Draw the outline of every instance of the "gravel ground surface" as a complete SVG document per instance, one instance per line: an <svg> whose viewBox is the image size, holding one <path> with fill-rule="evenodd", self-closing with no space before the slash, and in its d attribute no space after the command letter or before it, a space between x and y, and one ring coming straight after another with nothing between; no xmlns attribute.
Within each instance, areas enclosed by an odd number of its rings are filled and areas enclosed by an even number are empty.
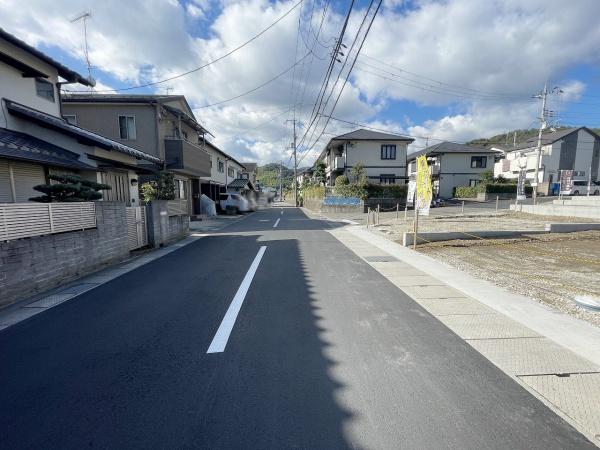
<svg viewBox="0 0 600 450"><path fill-rule="evenodd" d="M492 282L511 291L533 298L537 301L587 321L600 328L600 313L591 311L578 307L574 302L575 296L586 295L600 298L600 230L575 233L532 235L517 239L489 239L476 241L458 240L425 244L418 247L419 251L475 276Z"/></svg>

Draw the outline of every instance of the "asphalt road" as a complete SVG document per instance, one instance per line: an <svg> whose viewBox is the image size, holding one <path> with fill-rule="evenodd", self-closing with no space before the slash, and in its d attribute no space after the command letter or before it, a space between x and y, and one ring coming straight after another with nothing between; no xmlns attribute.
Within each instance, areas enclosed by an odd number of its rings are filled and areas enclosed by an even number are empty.
<svg viewBox="0 0 600 450"><path fill-rule="evenodd" d="M20 449L145 448L266 449L552 449L595 448L591 443L325 231L336 224L309 219L295 208L274 208L257 212L213 235L199 240L82 295L0 332L0 447ZM226 344L223 352L207 353L213 341Z"/></svg>

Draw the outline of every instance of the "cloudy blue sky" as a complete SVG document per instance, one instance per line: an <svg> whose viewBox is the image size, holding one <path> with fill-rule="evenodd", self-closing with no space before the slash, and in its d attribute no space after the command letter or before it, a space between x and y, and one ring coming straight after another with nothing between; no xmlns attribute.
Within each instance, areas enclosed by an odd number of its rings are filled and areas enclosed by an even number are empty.
<svg viewBox="0 0 600 450"><path fill-rule="evenodd" d="M502 133L509 129L533 127L541 105L534 97L548 80L549 87L559 86L563 93L550 96L551 125L577 125L600 126L600 27L596 26L600 11L599 0L446 0L385 0L333 115L337 118L418 137L413 149L445 139L459 142ZM123 88L161 80L190 70L221 56L263 30L297 4L299 0L127 0L80 1L72 0L0 0L0 26L82 73L86 73L82 24L69 21L84 10L93 14L88 23L89 54L98 91ZM295 116L306 126L329 61L330 54L349 7L350 0L303 0L289 15L250 44L226 58L192 74L130 93L151 92L185 94L199 119L215 136L215 143L238 158L262 162L289 161L291 133L290 119ZM311 162L332 134L347 132L354 126L332 119L318 141L302 147L303 165ZM365 0L356 1L343 43L349 47L369 4ZM280 74L308 53L295 68L255 92L224 103L219 103L248 91ZM314 136L315 141L326 122L322 119ZM336 63L333 81L343 63Z"/></svg>

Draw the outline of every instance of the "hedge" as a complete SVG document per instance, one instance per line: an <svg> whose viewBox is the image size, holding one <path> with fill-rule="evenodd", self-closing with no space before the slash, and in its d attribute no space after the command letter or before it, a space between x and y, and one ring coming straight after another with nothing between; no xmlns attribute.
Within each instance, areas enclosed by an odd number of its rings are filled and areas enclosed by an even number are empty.
<svg viewBox="0 0 600 450"><path fill-rule="evenodd" d="M368 198L391 198L406 199L407 194L408 185L397 185L395 184L389 185L369 184L366 189Z"/></svg>
<svg viewBox="0 0 600 450"><path fill-rule="evenodd" d="M499 184L489 184L481 185L479 192L494 193L512 193L516 194L517 190L517 184L505 184L507 183ZM526 194L531 194L533 190L532 186L527 186L526 184L525 189Z"/></svg>
<svg viewBox="0 0 600 450"><path fill-rule="evenodd" d="M302 189L301 192L302 197L306 198L321 199L325 197L325 187L323 186L310 186Z"/></svg>
<svg viewBox="0 0 600 450"><path fill-rule="evenodd" d="M353 197L358 198L363 200L367 198L367 191L365 188L355 184L350 185L336 185L333 190L334 194L341 197Z"/></svg>
<svg viewBox="0 0 600 450"><path fill-rule="evenodd" d="M456 186L454 196L458 198L476 198L479 191L478 187L476 186Z"/></svg>
<svg viewBox="0 0 600 450"><path fill-rule="evenodd" d="M481 183L476 186L456 186L454 196L458 198L476 198L478 193L499 194L503 193L516 194L517 190L517 184L501 183L503 184L493 183L485 184ZM525 189L526 194L531 194L534 189L526 184Z"/></svg>

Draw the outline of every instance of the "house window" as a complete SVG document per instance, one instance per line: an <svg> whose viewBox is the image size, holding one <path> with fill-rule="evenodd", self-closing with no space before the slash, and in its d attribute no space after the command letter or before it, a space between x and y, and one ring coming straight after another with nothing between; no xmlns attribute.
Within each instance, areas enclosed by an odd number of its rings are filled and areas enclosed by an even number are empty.
<svg viewBox="0 0 600 450"><path fill-rule="evenodd" d="M210 164L211 170L213 167L213 161L212 157L209 157Z"/></svg>
<svg viewBox="0 0 600 450"><path fill-rule="evenodd" d="M183 137L183 139L187 141L188 139L188 135L186 131L182 131Z"/></svg>
<svg viewBox="0 0 600 450"><path fill-rule="evenodd" d="M224 173L224 162L222 160L218 159L217 164L218 172L223 173Z"/></svg>
<svg viewBox="0 0 600 450"><path fill-rule="evenodd" d="M228 168L228 176L233 178L235 176L235 172L233 168L229 167Z"/></svg>
<svg viewBox="0 0 600 450"><path fill-rule="evenodd" d="M472 156L471 159L471 168L486 168L487 162L487 157L485 156Z"/></svg>
<svg viewBox="0 0 600 450"><path fill-rule="evenodd" d="M53 102L55 101L54 86L53 84L45 80L36 78L35 82L37 95L46 99Z"/></svg>
<svg viewBox="0 0 600 450"><path fill-rule="evenodd" d="M478 179L470 179L469 181L469 185L470 187L474 187L478 185L480 182L480 180Z"/></svg>
<svg viewBox="0 0 600 450"><path fill-rule="evenodd" d="M384 184L387 185L391 184L395 184L396 176L393 174L380 174L380 184Z"/></svg>
<svg viewBox="0 0 600 450"><path fill-rule="evenodd" d="M120 138L128 140L135 140L136 136L135 117L133 116L121 116L120 114L119 119Z"/></svg>
<svg viewBox="0 0 600 450"><path fill-rule="evenodd" d="M396 158L396 145L381 145L381 159L386 160L395 160Z"/></svg>
<svg viewBox="0 0 600 450"><path fill-rule="evenodd" d="M77 119L76 115L63 115L63 117L68 123L73 125L77 125Z"/></svg>

